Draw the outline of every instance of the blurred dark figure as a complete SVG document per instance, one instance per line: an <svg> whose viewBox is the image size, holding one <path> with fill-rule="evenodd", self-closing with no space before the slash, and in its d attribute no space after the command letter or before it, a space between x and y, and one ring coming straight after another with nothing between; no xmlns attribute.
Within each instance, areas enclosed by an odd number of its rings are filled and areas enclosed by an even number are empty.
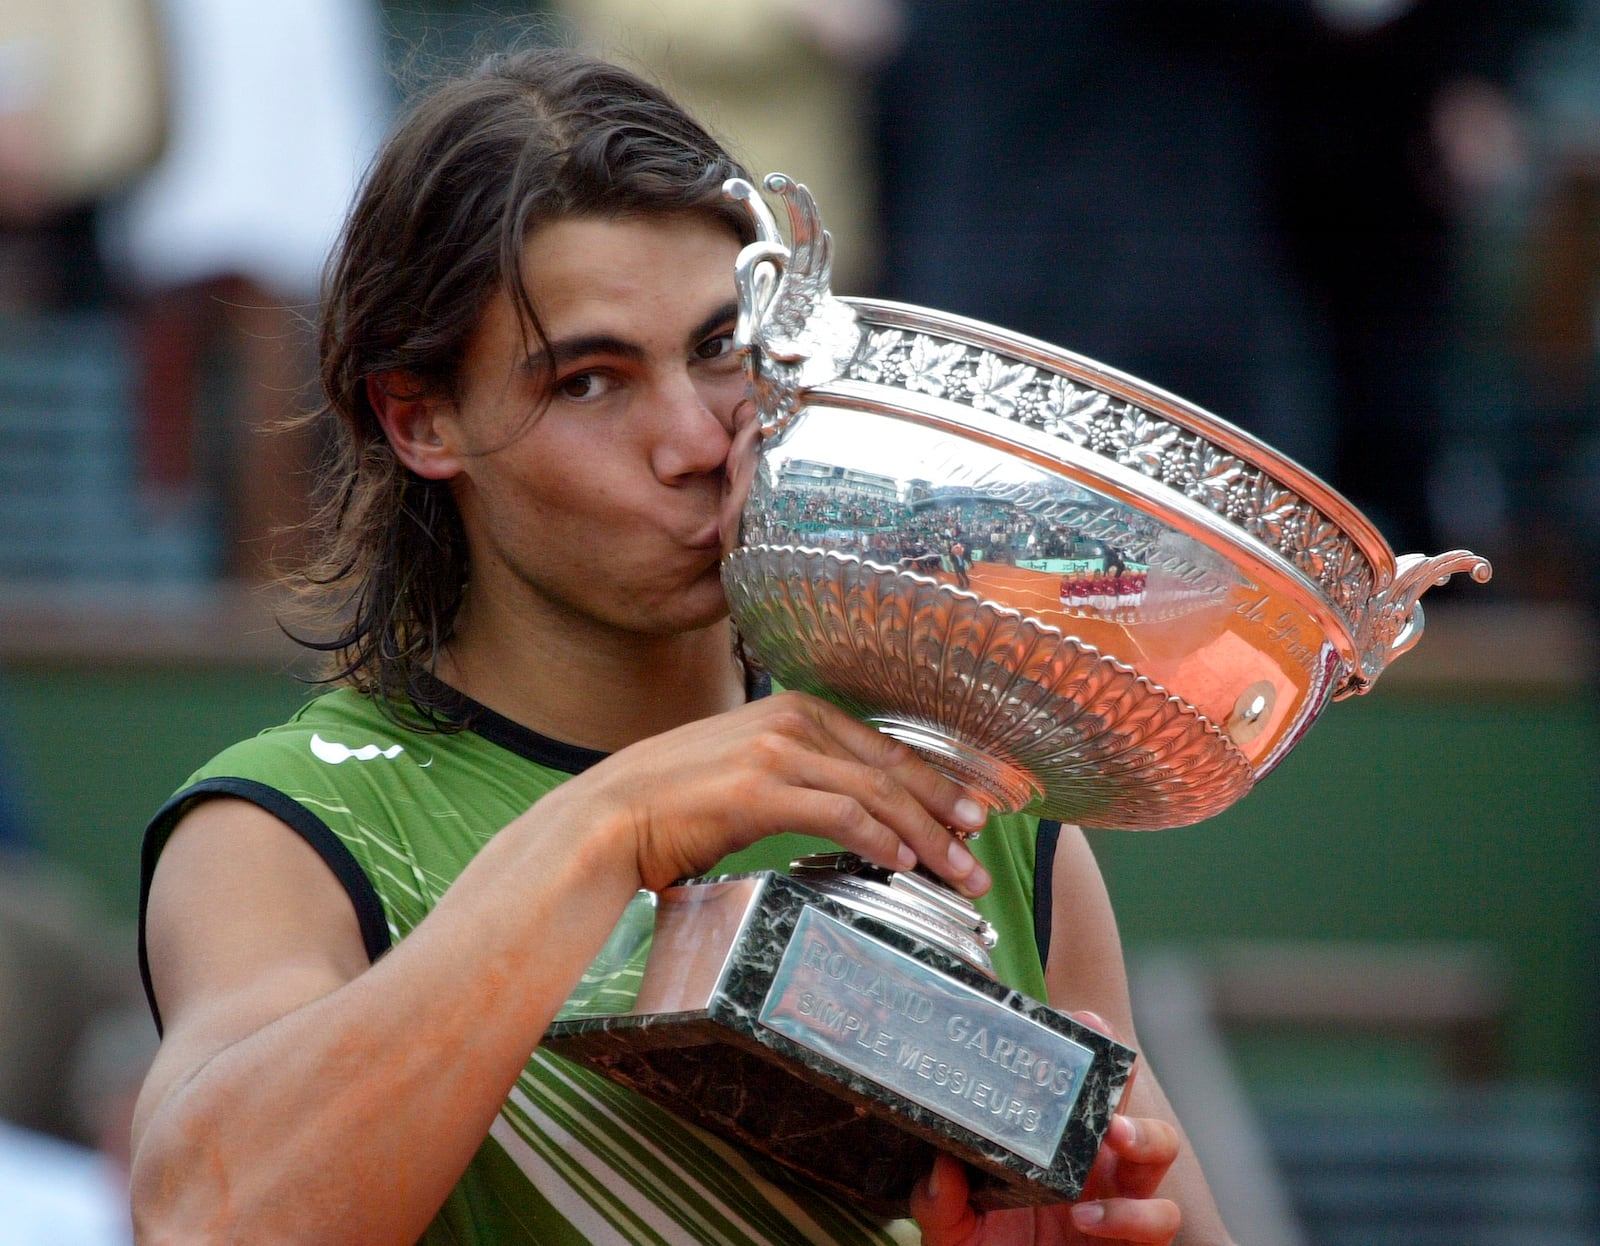
<svg viewBox="0 0 1600 1246"><path fill-rule="evenodd" d="M70 1242L75 1246L128 1246L132 1241L127 1192L133 1102L158 1044L153 1025L138 1002L128 935L105 929L91 897L40 858L0 858L0 1208L0 1243L33 1246Z"/></svg>
<svg viewBox="0 0 1600 1246"><path fill-rule="evenodd" d="M1277 6L1226 0L1019 0L1003 5L975 5L962 0L915 0L907 5L903 51L882 76L880 99L885 211L884 284L886 295L976 317L1033 335L1135 374L1249 428L1315 471L1328 468L1331 438L1310 348L1310 321L1281 253L1265 174L1266 140L1258 61Z"/></svg>
<svg viewBox="0 0 1600 1246"><path fill-rule="evenodd" d="M21 773L17 767L14 748L4 723L11 721L5 712L11 708L4 670L0 670L0 871L4 871L10 862L19 859L37 847L32 830L31 812Z"/></svg>
<svg viewBox="0 0 1600 1246"><path fill-rule="evenodd" d="M306 478L318 447L310 437L280 430L309 404L316 373L311 339L321 268L363 169L390 118L392 89L385 70L381 7L376 0L279 0L268 6L227 0L157 0L169 86L169 134L161 159L101 216L106 261L131 310L139 369L144 503L157 529L210 523L221 531L223 575L265 579L277 559L292 559L297 544L288 532L306 514Z"/></svg>
<svg viewBox="0 0 1600 1246"><path fill-rule="evenodd" d="M165 134L164 69L152 0L89 0L69 6L47 0L6 0L0 7L0 314L35 314L85 310L103 305L108 288L94 239L95 205L157 159Z"/></svg>
<svg viewBox="0 0 1600 1246"><path fill-rule="evenodd" d="M1401 551L1435 547L1429 485L1438 511L1453 504L1437 460L1451 416L1444 399L1460 211L1484 177L1492 177L1511 120L1504 92L1519 46L1565 11L1561 0L1152 0L1024 0L1004 6L913 0L903 53L884 76L880 100L885 159L886 293L1026 331L1142 377L1245 427L1347 492Z"/></svg>
<svg viewBox="0 0 1600 1246"><path fill-rule="evenodd" d="M1526 189L1519 263L1513 271L1509 341L1518 372L1505 456L1511 506L1530 571L1524 578L1528 596L1579 598L1600 618L1600 0L1576 0L1572 22L1535 43L1522 67L1533 172Z"/></svg>
<svg viewBox="0 0 1600 1246"><path fill-rule="evenodd" d="M1475 197L1492 192L1518 159L1517 123L1509 91L1520 48L1565 15L1564 0L1322 0L1282 8L1263 60L1274 206L1295 272L1310 294L1331 367L1339 429L1333 461L1333 480L1376 521L1397 550L1434 550L1476 531L1476 518L1460 511L1499 502L1474 496L1469 482L1452 479L1459 414L1447 401L1452 332L1479 333L1488 327L1456 319L1462 219Z"/></svg>

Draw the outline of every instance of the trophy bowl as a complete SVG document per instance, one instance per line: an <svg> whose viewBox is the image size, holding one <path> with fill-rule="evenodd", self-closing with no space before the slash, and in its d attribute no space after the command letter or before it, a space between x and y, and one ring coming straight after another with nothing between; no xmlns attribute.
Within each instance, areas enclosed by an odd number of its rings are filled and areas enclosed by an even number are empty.
<svg viewBox="0 0 1600 1246"><path fill-rule="evenodd" d="M1189 825L1230 807L1285 757L1332 700L1365 691L1423 632L1422 593L1460 570L1487 581L1489 563L1468 551L1397 557L1371 523L1334 489L1245 431L1161 389L1071 352L986 324L914 305L835 297L828 288L828 240L806 188L775 174L766 183L788 206L792 242L786 244L754 186L730 184L756 217L759 236L740 256L741 344L750 354L760 435L732 470L738 522L728 521L723 583L746 652L784 686L823 696L895 737L1000 807L1103 828L1156 829Z"/></svg>
<svg viewBox="0 0 1600 1246"><path fill-rule="evenodd" d="M805 189L776 174L765 182L788 208L790 242L753 184L735 178L726 189L755 219L757 237L739 253L737 345L747 354L754 412L735 432L721 522L725 595L747 656L786 687L819 695L899 740L1003 811L1021 810L1101 828L1156 829L1190 824L1232 806L1289 752L1333 699L1365 691L1423 632L1422 593L1459 570L1486 581L1489 564L1467 551L1396 557L1373 526L1331 488L1245 432L1156 387L1051 345L931 309L833 295L828 284L830 240ZM604 1009L560 1017L544 1040L551 1050L581 1061L741 1147L767 1156L866 1208L897 1216L938 1152L968 1165L975 1207L1022 1206L1078 1198L1135 1066L1134 1050L1001 982L992 967L995 932L972 902L922 871L895 873L839 852L804 858L787 870L687 881L658 894L638 969L602 974ZM982 1053L1027 1053L996 1082Z"/></svg>

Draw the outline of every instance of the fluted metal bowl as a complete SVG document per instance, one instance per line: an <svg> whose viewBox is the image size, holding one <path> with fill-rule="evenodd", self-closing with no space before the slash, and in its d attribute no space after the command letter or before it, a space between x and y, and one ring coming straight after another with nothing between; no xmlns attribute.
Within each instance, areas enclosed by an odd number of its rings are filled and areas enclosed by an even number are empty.
<svg viewBox="0 0 1600 1246"><path fill-rule="evenodd" d="M1334 699L1363 691L1422 635L1421 594L1457 571L1488 580L1488 562L1467 551L1397 557L1371 523L1333 489L1243 430L1162 390L1068 351L988 325L922 307L834 296L828 288L828 239L806 190L775 174L767 183L788 208L791 241L785 242L759 193L740 180L728 188L755 216L759 237L739 257L740 344L749 354L761 433L732 471L738 520L728 526L723 578L734 619L749 654L785 685L819 694L874 723L1005 807L1107 828L1148 829L1186 825L1228 808L1279 762Z"/></svg>

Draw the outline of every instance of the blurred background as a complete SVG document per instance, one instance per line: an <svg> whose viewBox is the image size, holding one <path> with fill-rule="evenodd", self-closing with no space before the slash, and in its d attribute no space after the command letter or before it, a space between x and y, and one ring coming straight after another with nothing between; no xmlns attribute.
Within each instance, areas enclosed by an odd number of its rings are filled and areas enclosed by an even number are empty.
<svg viewBox="0 0 1600 1246"><path fill-rule="evenodd" d="M1369 695L1340 704L1257 791L1223 816L1183 831L1092 834L1121 916L1147 1049L1194 1137L1237 1237L1251 1246L1449 1246L1600 1243L1596 1123L1597 951L1594 613L1600 592L1600 0L719 0L274 0L0 0L0 1243L126 1241L120 1205L128 1101L155 1043L139 994L131 934L142 822L213 751L286 715L306 695L300 658L274 627L271 563L296 551L274 530L300 513L312 442L266 431L314 400L311 335L320 265L355 182L409 85L436 65L512 39L578 39L645 69L693 106L757 174L779 168L812 186L839 246L835 289L914 301L994 321L1135 373L1256 432L1352 497L1402 552L1469 547L1494 561L1495 580L1430 593L1425 638Z"/></svg>

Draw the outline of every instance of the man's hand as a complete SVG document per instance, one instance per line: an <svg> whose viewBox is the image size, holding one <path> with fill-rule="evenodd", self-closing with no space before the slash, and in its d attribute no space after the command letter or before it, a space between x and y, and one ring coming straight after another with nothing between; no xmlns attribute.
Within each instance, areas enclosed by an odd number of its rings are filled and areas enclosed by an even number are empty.
<svg viewBox="0 0 1600 1246"><path fill-rule="evenodd" d="M938 1157L929 1176L912 1190L911 1211L922 1230L924 1246L1085 1246L1090 1243L1117 1243L1162 1246L1172 1241L1181 1225L1180 1209L1173 1201L1154 1195L1179 1152L1179 1135L1172 1125L1160 1119L1131 1117L1114 1115L1079 1202L977 1213L970 1203L970 1186L964 1166L948 1156ZM1110 1029L1097 1015L1073 1014L1079 1020L1106 1033Z"/></svg>
<svg viewBox="0 0 1600 1246"><path fill-rule="evenodd" d="M976 1212L970 1204L968 1174L960 1163L947 1156L937 1157L931 1174L913 1190L910 1209L922 1230L924 1246L1085 1246L1090 1243L1170 1244L1180 1227L1180 1209L1170 1200L1152 1197L1154 1187L1178 1153L1177 1133L1163 1121L1115 1117L1096 1163L1092 1186L1100 1182L1103 1168L1107 1184L1076 1204Z"/></svg>
<svg viewBox="0 0 1600 1246"><path fill-rule="evenodd" d="M793 692L784 692L630 745L545 798L540 804L582 800L591 822L611 814L632 833L640 885L653 890L705 871L728 854L783 830L819 836L886 868L908 870L920 862L966 896L982 894L991 879L952 829L970 835L982 826L987 813L971 794L920 759L906 746L821 700Z"/></svg>

